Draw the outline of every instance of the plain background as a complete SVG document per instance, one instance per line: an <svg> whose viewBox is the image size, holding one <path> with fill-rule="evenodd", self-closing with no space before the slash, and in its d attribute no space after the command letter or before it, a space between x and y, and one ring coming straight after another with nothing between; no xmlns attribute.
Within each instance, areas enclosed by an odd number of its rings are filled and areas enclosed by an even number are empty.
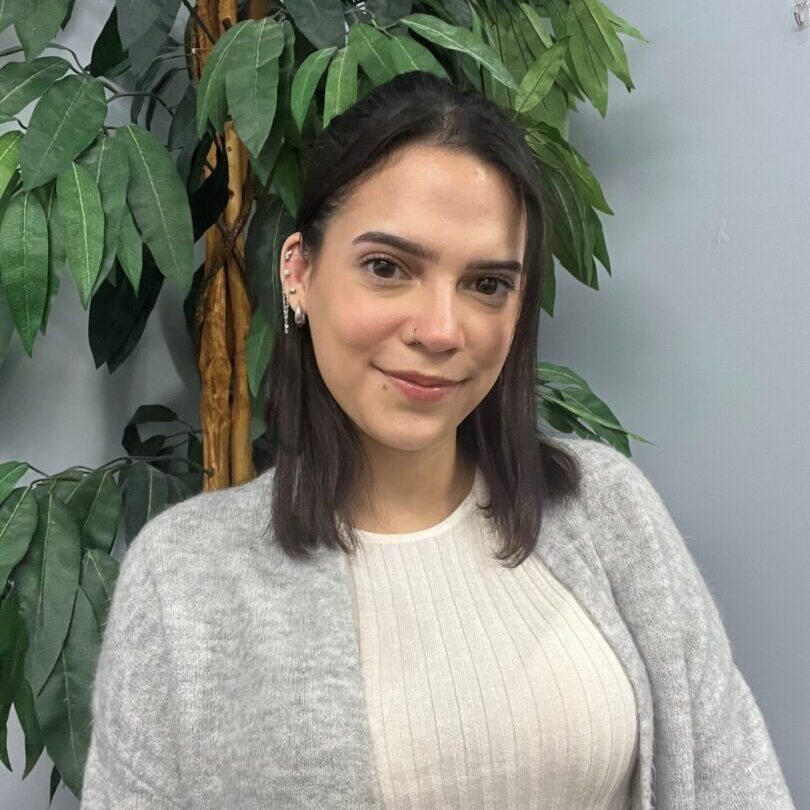
<svg viewBox="0 0 810 810"><path fill-rule="evenodd" d="M650 42L624 39L636 88L630 94L612 75L608 113L604 120L589 106L572 117L571 140L592 166L616 215L603 218L614 277L600 269L600 291L589 290L560 270L555 318L542 317L540 359L573 367L615 412L623 426L656 444L630 443L633 457L663 497L718 602L739 666L763 712L797 807L810 807L810 782L806 766L810 743L810 652L807 644L810 592L810 476L807 405L810 394L810 273L807 268L810 207L807 139L810 128L810 32L795 29L789 0L774 3L746 0L730 5L688 0L675 4L614 0L608 6L640 29ZM16 340L0 371L0 460L22 459L51 474L76 463L94 467L123 454L120 442L123 426L139 404L161 402L197 425L198 378L185 333L179 294L167 282L138 348L114 375L95 369L87 340L87 317L67 274L55 302L47 336L38 338L30 361ZM12 711L9 742L13 773L0 768L0 804L16 810L45 810L52 764L45 753L25 782L23 739ZM77 50L84 63L112 4L109 0L83 0L62 41ZM79 802L61 785L51 806L57 810L75 810ZM0 39L0 49L15 42L8 30Z"/></svg>

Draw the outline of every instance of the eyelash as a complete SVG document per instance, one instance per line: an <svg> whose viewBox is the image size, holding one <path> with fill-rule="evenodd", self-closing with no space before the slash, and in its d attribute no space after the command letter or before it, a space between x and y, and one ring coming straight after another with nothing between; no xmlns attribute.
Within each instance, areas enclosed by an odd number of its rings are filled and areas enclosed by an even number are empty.
<svg viewBox="0 0 810 810"><path fill-rule="evenodd" d="M399 264L390 257L379 254L371 254L360 262L360 267L365 267L373 262L382 262L398 268L403 269ZM476 281L482 279L494 279L504 284L507 287L503 294L505 296L511 292L517 290L515 284L508 278L495 275L489 275L485 276L480 276ZM381 279L373 275L372 271L367 271L375 281L373 282L382 286L387 286L387 282L392 282L394 279ZM496 298L502 296L494 295L487 295L484 297Z"/></svg>

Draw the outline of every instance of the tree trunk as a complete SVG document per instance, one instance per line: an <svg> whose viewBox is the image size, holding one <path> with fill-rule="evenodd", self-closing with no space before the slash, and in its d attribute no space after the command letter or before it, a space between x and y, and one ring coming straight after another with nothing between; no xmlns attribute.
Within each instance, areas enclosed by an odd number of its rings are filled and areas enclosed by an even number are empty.
<svg viewBox="0 0 810 810"><path fill-rule="evenodd" d="M204 479L204 490L216 490L243 483L255 477L250 437L251 405L247 376L246 343L251 321L252 309L244 274L244 228L253 201L246 149L236 134L232 121L226 121L224 140L217 136L208 153L208 165L203 168L204 178L209 175L217 160L217 140L226 151L229 167L229 199L223 215L205 234L205 275L201 289L199 369L202 387L200 406L203 440L203 465L214 473ZM196 11L208 32L215 40L237 22L236 0L198 0ZM197 80L213 44L199 24L195 31L195 45L198 49ZM264 16L262 3L250 3L251 16Z"/></svg>

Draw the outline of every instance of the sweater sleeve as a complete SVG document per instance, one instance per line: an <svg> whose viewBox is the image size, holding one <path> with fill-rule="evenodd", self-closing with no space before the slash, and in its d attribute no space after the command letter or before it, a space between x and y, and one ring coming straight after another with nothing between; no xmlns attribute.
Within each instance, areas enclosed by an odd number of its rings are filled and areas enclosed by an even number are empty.
<svg viewBox="0 0 810 810"><path fill-rule="evenodd" d="M795 810L762 713L734 660L729 638L716 602L661 497L639 468L628 462L624 471L625 479L639 512L638 518L649 525L650 536L656 538L678 601L679 620L684 640L692 716L696 807L700 810Z"/></svg>
<svg viewBox="0 0 810 810"><path fill-rule="evenodd" d="M172 734L173 692L171 660L162 622L150 546L162 522L159 514L145 525L130 545L121 565L103 636L92 689L91 708L91 738L83 777L80 810L179 810L181 806L176 757Z"/></svg>

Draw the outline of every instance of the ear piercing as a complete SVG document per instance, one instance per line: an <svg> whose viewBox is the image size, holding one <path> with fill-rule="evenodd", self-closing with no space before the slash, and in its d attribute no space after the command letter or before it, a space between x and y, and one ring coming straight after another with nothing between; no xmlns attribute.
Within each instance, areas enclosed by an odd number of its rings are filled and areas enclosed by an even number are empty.
<svg viewBox="0 0 810 810"><path fill-rule="evenodd" d="M288 315L290 306L289 295L294 295L296 291L295 287L290 287L285 291L283 289L283 306L284 332L285 334L289 333ZM306 320L306 316L303 312L300 303L295 307L295 322L298 327L302 327ZM285 260L289 260L292 255L292 249L288 249L284 255ZM289 276L291 271L285 267L283 274L285 278Z"/></svg>

